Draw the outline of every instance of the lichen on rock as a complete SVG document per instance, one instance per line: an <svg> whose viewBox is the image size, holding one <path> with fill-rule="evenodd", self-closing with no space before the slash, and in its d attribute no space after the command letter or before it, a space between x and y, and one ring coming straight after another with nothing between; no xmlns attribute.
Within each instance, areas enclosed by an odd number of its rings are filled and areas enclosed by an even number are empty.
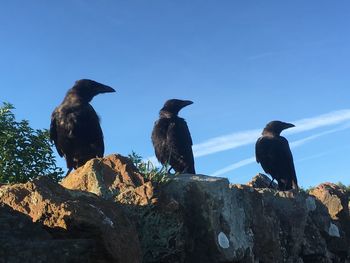
<svg viewBox="0 0 350 263"><path fill-rule="evenodd" d="M84 192L68 190L53 181L47 177L41 177L25 184L7 185L1 187L0 205L6 205L12 209L26 215L33 222L42 227L49 234L50 238L61 240L64 244L68 240L77 240L78 244L82 240L86 240L92 251L83 257L90 261L88 258L91 257L92 262L140 262L141 252L137 233L134 227L124 214L121 208L117 205L99 198L95 195ZM47 260L44 262L57 262L55 258L50 256L49 251L47 251Z"/></svg>
<svg viewBox="0 0 350 263"><path fill-rule="evenodd" d="M39 234L40 238L51 240L52 237L78 238L84 240L79 247L80 251L93 251L90 262L185 262L189 263L242 262L350 262L349 193L332 184L324 184L317 187L308 194L294 190L282 192L268 187L270 181L260 174L248 185L230 185L227 179L202 175L185 174L173 176L164 184L156 184L145 179L128 158L118 155L111 155L104 158L93 159L64 179L61 186L42 178L24 185L0 186L0 202L25 215L41 227L46 226L50 231ZM125 256L130 261L123 261Z"/></svg>

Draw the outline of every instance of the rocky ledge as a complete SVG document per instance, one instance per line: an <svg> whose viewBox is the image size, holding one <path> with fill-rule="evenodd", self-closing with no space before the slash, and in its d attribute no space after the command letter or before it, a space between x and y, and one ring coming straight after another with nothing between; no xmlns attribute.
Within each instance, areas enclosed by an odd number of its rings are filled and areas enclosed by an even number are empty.
<svg viewBox="0 0 350 263"><path fill-rule="evenodd" d="M99 159L93 159L64 179L60 185L45 177L40 178L26 184L4 185L0 187L0 262L205 262L350 262L350 240L349 194L338 186L330 183L319 185L309 193L289 191L283 192L271 189L259 188L264 178L259 174L252 183L245 185L230 185L227 179L200 175L183 175L172 177L166 184L156 185L144 179L142 174L136 169L128 158L118 155L112 155Z"/></svg>

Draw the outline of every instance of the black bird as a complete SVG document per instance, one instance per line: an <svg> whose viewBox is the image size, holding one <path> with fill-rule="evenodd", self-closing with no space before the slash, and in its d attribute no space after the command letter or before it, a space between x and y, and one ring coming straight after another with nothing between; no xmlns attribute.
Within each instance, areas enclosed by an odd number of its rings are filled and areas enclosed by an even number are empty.
<svg viewBox="0 0 350 263"><path fill-rule="evenodd" d="M51 117L50 134L50 138L54 143L58 152L61 157L65 157L67 165L68 171L66 175L70 173L73 168L76 169L84 164L90 159L98 157L103 157L104 151L104 147L103 134L100 125L98 116L93 108L89 103L95 96L101 93L116 92L113 88L88 79L82 79L75 82L75 84L67 93L63 101L53 112Z"/></svg>
<svg viewBox="0 0 350 263"><path fill-rule="evenodd" d="M166 102L159 113L159 120L156 121L152 132L152 140L155 150L155 155L162 165L169 164L171 168L169 170L173 169L178 173L186 173L195 174L194 159L192 149L192 140L186 121L182 118L178 117L178 114L181 109L194 103L192 101L186 100L171 99Z"/></svg>
<svg viewBox="0 0 350 263"><path fill-rule="evenodd" d="M275 178L277 181L279 190L283 190L298 189L296 174L294 165L293 158L287 139L279 135L283 130L296 126L292 124L279 121L273 121L268 123L264 129L263 128L262 136L257 140L255 149L256 153L256 161L260 163L265 172L271 175L273 181Z"/></svg>

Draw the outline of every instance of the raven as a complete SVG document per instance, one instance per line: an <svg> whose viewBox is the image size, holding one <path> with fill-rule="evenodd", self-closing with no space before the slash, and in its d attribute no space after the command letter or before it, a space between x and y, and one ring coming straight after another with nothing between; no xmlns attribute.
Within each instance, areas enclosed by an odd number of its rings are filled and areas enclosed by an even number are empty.
<svg viewBox="0 0 350 263"><path fill-rule="evenodd" d="M293 158L287 139L279 135L283 130L296 126L292 124L279 121L273 121L268 123L264 129L263 128L262 136L257 140L255 148L256 156L256 161L260 163L265 172L271 175L273 181L275 178L277 181L279 190L283 190L298 189L296 174L294 165Z"/></svg>
<svg viewBox="0 0 350 263"><path fill-rule="evenodd" d="M82 79L75 82L74 86L68 91L63 101L53 112L51 116L50 135L50 140L53 141L60 156L65 157L68 170L67 175L73 170L85 164L90 159L98 157L103 157L104 149L103 134L100 125L98 116L93 108L89 103L95 96L101 93L116 92L113 88L88 79Z"/></svg>
<svg viewBox="0 0 350 263"><path fill-rule="evenodd" d="M178 116L179 111L186 106L193 104L193 101L185 100L173 99L166 101L159 113L159 119L155 122L151 137L153 145L155 149L155 155L162 165L169 164L171 168L169 170L173 169L178 173L186 173L195 174L194 159L192 149L192 140L186 121Z"/></svg>

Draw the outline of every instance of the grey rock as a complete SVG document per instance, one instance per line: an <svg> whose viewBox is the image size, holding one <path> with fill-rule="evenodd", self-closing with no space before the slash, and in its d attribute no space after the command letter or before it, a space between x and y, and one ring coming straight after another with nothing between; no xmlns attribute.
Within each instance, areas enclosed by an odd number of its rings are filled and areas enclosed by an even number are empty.
<svg viewBox="0 0 350 263"><path fill-rule="evenodd" d="M315 188L310 195L301 191L279 191L272 188L266 188L270 182L266 176L259 175L248 185L230 185L227 179L202 175L192 175L186 174L174 176L164 184L154 184L150 181L146 182L125 157L115 155L100 159L94 159L61 183L71 191L45 181L16 186L0 186L0 199L20 212L0 210L0 261L9 262L121 262L103 256L115 254L115 259L128 257L120 255L119 251L135 258L134 262L140 261L139 239L142 250L142 262L201 263L238 262L249 263L264 262L345 263L350 262L350 244L349 193L331 184L325 184ZM137 229L138 237L129 222L133 221ZM100 253L103 246L108 253ZM67 225L64 231L58 227ZM117 238L106 238L111 234ZM122 215L127 214L128 221ZM123 233L128 226L130 230ZM81 255L81 261L76 260ZM86 192L96 193L98 196Z"/></svg>

